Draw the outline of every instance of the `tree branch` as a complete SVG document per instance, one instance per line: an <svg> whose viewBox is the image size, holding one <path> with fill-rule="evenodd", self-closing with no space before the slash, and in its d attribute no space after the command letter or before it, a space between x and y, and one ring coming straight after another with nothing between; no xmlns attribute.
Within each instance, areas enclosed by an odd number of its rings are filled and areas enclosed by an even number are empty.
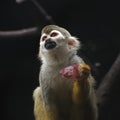
<svg viewBox="0 0 120 120"><path fill-rule="evenodd" d="M0 39L5 39L16 38L29 37L35 36L40 34L40 32L39 28L35 27L31 28L18 30L8 31L0 31Z"/></svg>
<svg viewBox="0 0 120 120"><path fill-rule="evenodd" d="M104 78L102 82L97 90L97 94L98 104L100 106L104 106L108 100L110 96L112 93L113 92L111 92L114 87L115 84L114 83L118 81L120 77L120 54L119 54L116 60L109 71Z"/></svg>

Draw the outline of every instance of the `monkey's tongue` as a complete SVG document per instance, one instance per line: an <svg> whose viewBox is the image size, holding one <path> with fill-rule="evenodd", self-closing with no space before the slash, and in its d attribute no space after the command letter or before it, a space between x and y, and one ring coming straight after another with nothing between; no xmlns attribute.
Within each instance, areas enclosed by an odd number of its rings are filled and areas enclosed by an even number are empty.
<svg viewBox="0 0 120 120"><path fill-rule="evenodd" d="M46 43L45 44L45 48L47 49L51 49L56 47L56 43L54 41L50 41Z"/></svg>

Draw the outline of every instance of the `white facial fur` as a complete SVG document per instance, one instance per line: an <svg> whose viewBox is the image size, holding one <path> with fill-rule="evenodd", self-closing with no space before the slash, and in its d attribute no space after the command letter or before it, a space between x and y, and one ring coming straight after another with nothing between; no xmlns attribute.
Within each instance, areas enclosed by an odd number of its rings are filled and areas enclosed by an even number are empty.
<svg viewBox="0 0 120 120"><path fill-rule="evenodd" d="M55 40L64 39L66 38L62 35L62 33L56 30L51 31L49 34L44 33L41 37L40 42L43 42L47 39L52 38L53 40L57 39Z"/></svg>
<svg viewBox="0 0 120 120"><path fill-rule="evenodd" d="M66 42L67 44L67 40L65 40L65 38L61 32L56 30L54 30L49 33L50 34L43 33L40 39L40 51L43 52L48 52L52 51L57 48L64 45ZM57 46L54 48L50 50L48 50L44 47L45 41L48 39L52 39L55 43L56 41Z"/></svg>

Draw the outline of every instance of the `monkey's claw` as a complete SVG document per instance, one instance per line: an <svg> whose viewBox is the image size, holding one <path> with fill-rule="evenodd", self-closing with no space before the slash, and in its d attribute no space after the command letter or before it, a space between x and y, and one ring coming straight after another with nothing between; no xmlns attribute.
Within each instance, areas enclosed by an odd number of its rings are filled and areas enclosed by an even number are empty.
<svg viewBox="0 0 120 120"><path fill-rule="evenodd" d="M87 78L90 73L90 67L86 64L77 64L79 65L75 64L77 65L69 66L67 67L61 70L60 69L60 74L64 77L69 77L67 78L72 77L75 79L79 79L78 78L82 79Z"/></svg>

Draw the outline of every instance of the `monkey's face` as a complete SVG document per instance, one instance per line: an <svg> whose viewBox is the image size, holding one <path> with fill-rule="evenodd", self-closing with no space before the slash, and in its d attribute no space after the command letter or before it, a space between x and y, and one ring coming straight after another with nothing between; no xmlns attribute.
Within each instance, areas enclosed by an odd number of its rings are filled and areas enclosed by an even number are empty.
<svg viewBox="0 0 120 120"><path fill-rule="evenodd" d="M40 50L44 52L46 51L46 52L50 51L54 51L62 47L62 48L67 44L67 40L65 40L65 38L61 32L56 30L52 30L49 34L43 33L40 40Z"/></svg>
<svg viewBox="0 0 120 120"><path fill-rule="evenodd" d="M53 25L49 25L47 26L46 26L42 29L41 34L42 34L40 40L39 57L43 60L41 61L47 60L47 61L54 58L54 59L58 60L58 56L60 58L64 58L68 55L71 54L76 54L76 52L79 47L79 42L75 37L71 36L71 34L65 29L58 26Z"/></svg>

